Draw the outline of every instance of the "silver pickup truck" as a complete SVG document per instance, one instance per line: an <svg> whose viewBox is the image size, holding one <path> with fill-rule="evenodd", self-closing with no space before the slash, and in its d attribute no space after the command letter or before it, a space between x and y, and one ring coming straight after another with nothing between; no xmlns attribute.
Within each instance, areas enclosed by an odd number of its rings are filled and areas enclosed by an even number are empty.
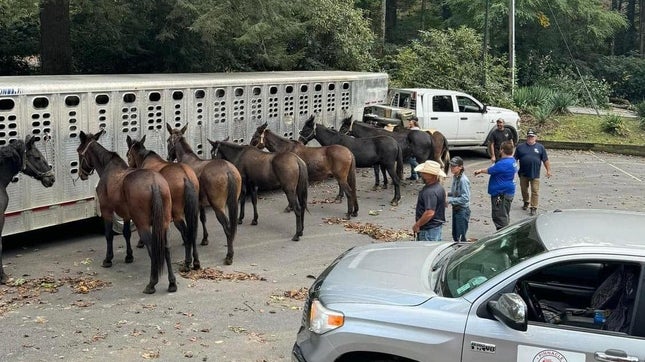
<svg viewBox="0 0 645 362"><path fill-rule="evenodd" d="M514 142L517 143L520 124L520 117L518 113L509 109L485 105L470 95L461 92L439 89L404 88L406 89L390 89L388 97L388 104L382 105L372 105L364 109L363 121L380 124L399 124L402 118L407 118L412 115L418 116L420 128L437 130L444 134L447 139L450 148L485 146L489 134L495 127L496 120L500 118L504 119L505 125L513 134Z"/></svg>

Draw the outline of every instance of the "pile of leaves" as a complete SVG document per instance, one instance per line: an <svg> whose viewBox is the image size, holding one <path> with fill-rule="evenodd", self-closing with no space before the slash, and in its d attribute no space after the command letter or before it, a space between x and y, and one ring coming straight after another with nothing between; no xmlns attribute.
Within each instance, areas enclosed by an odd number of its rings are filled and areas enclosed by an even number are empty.
<svg viewBox="0 0 645 362"><path fill-rule="evenodd" d="M204 279L219 281L225 280L238 281L253 280L266 281L266 278L260 276L260 275L253 273L238 272L226 273L219 269L218 269L208 267L203 269L197 270L192 270L188 272L181 272L180 275L185 278L193 280Z"/></svg>
<svg viewBox="0 0 645 362"><path fill-rule="evenodd" d="M93 290L97 290L111 285L111 283L96 279L88 276L80 277L68 277L57 279L51 276L39 278L33 278L27 279L23 278L19 278L11 280L4 286L0 287L0 316L8 311L27 304L36 304L41 302L40 298L42 293L57 293L62 286L69 285L74 293L81 294L86 294Z"/></svg>
<svg viewBox="0 0 645 362"><path fill-rule="evenodd" d="M371 223L367 223L353 222L339 218L323 218L322 220L328 224L340 224L344 226L346 230L352 230L358 233L367 235L376 240L384 242L388 242L400 240L413 240L413 235L410 231L401 229L399 230L390 229Z"/></svg>

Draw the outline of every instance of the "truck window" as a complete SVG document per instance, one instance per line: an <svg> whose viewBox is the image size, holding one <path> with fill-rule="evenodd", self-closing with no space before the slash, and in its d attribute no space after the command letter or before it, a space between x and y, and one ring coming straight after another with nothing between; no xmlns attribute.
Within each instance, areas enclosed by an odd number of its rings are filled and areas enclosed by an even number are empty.
<svg viewBox="0 0 645 362"><path fill-rule="evenodd" d="M433 111L436 112L453 112L454 110L451 96L433 96L432 102L433 106Z"/></svg>
<svg viewBox="0 0 645 362"><path fill-rule="evenodd" d="M463 96L457 96L457 102L459 107L459 111L462 112L477 113L481 113L481 110L478 104L474 102L471 98Z"/></svg>

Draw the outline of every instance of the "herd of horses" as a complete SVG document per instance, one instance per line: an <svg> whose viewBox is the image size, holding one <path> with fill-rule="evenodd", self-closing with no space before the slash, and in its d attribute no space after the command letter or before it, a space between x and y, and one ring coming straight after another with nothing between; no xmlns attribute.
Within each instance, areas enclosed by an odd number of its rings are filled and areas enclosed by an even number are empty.
<svg viewBox="0 0 645 362"><path fill-rule="evenodd" d="M145 146L145 135L139 141L127 136L127 160L98 143L105 130L94 134L81 131L77 151L79 159L79 178L86 181L95 170L100 178L96 188L107 246L103 267L112 267L114 234L113 225L115 214L123 219L123 233L126 243L126 264L134 261L131 243L131 222L135 225L140 239L137 247L145 247L151 260L149 281L143 292L152 295L165 267L168 275L168 292L177 291L176 279L173 272L168 241L168 231L171 221L180 232L185 250L185 259L179 270L184 272L201 267L196 243L200 220L203 228L202 246L209 244L204 207L211 206L227 237L227 252L224 263L228 265L233 262L234 250L233 245L238 225L243 222L247 193L251 196L253 211L252 226L258 223L257 200L258 190L282 189L289 202L285 211L294 212L297 227L291 240L298 241L303 234L309 183L334 178L340 187L335 201L347 200L346 219L357 216L359 208L356 192L356 168L373 167L375 176L374 190L380 186L379 174L383 174L383 188L387 188L389 176L394 187L393 205L398 205L404 160L414 155L419 163L429 159L437 160L447 171L449 158L447 140L438 132L431 133L404 129L392 132L346 118L338 131L316 122L313 114L304 124L297 141L279 136L268 129L266 123L257 127L249 145L242 145L226 140L209 141L212 147L210 159L203 159L194 153L184 136L188 125L180 129L166 125L169 136L167 140L167 160ZM19 171L38 180L47 188L54 184L54 175L49 164L34 144L35 138L27 136L25 141L17 140L0 149L0 283L6 283L7 277L2 268L2 244L1 233L8 201L6 186ZM306 146L314 138L321 147Z"/></svg>

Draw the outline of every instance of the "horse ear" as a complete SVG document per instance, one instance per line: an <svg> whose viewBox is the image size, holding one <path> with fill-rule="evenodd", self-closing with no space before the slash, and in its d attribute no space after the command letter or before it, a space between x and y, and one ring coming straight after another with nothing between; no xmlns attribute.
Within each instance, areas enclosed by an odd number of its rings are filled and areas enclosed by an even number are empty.
<svg viewBox="0 0 645 362"><path fill-rule="evenodd" d="M126 139L126 143L129 149L131 147L133 142L131 137L129 136L131 135L127 135Z"/></svg>
<svg viewBox="0 0 645 362"><path fill-rule="evenodd" d="M87 138L87 136L84 131L80 131L79 137L81 141L81 142L85 142L85 141Z"/></svg>
<svg viewBox="0 0 645 362"><path fill-rule="evenodd" d="M230 136L228 136L222 141L224 141L228 142L230 138Z"/></svg>
<svg viewBox="0 0 645 362"><path fill-rule="evenodd" d="M166 121L166 128L169 133L172 133L172 128Z"/></svg>
<svg viewBox="0 0 645 362"><path fill-rule="evenodd" d="M263 131L264 130L268 127L268 122L266 122L260 126L259 129Z"/></svg>
<svg viewBox="0 0 645 362"><path fill-rule="evenodd" d="M141 145L143 145L145 141L146 137L146 135L144 135L139 142L140 142Z"/></svg>
<svg viewBox="0 0 645 362"><path fill-rule="evenodd" d="M207 141L213 146L217 145L216 144L216 141L213 141L207 138Z"/></svg>
<svg viewBox="0 0 645 362"><path fill-rule="evenodd" d="M187 125L183 125L185 126L181 128L181 132L183 136L184 135L187 129L188 124L185 124Z"/></svg>
<svg viewBox="0 0 645 362"><path fill-rule="evenodd" d="M31 146L35 143L36 139L37 138L30 136L32 135L27 135L25 138L25 143L26 147L30 147Z"/></svg>
<svg viewBox="0 0 645 362"><path fill-rule="evenodd" d="M94 135L94 139L97 140L105 133L106 133L105 129L103 127L98 133Z"/></svg>

